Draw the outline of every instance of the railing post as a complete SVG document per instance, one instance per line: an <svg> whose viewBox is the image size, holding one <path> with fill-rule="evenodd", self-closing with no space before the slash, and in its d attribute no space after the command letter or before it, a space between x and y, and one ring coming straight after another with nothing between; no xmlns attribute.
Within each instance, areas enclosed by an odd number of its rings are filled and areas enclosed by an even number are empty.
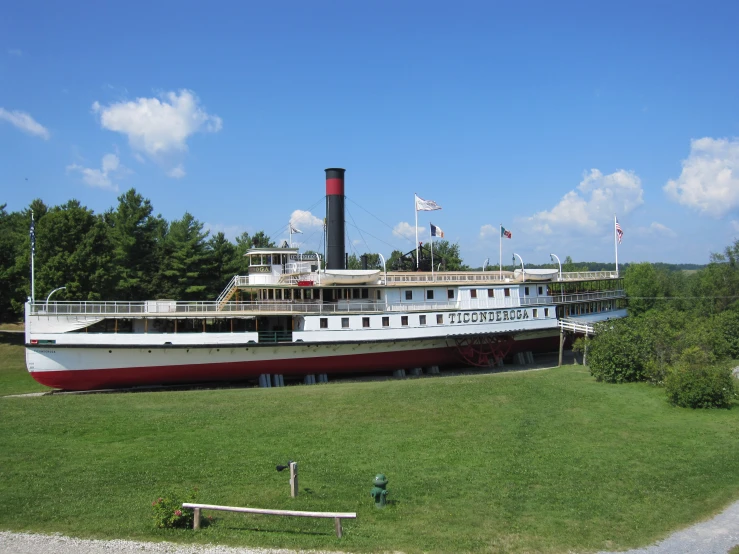
<svg viewBox="0 0 739 554"><path fill-rule="evenodd" d="M193 529L196 530L200 529L200 508L194 508L194 510Z"/></svg>
<svg viewBox="0 0 739 554"><path fill-rule="evenodd" d="M335 527L336 533L338 538L341 538L343 534L341 520L342 519L337 517L336 519L335 517Z"/></svg>
<svg viewBox="0 0 739 554"><path fill-rule="evenodd" d="M564 332L564 328L560 326L560 339L559 350L558 367L561 367L563 362L563 351L565 335Z"/></svg>

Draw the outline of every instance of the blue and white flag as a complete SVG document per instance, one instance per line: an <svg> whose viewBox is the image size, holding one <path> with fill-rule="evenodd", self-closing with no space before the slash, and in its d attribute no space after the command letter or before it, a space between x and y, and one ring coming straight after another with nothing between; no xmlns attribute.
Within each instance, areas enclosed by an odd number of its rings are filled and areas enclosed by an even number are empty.
<svg viewBox="0 0 739 554"><path fill-rule="evenodd" d="M431 223L430 226L431 231L431 235L432 237L436 237L443 238L444 234L443 230L439 227Z"/></svg>
<svg viewBox="0 0 739 554"><path fill-rule="evenodd" d="M30 240L31 244L32 254L35 254L35 222L32 213L32 217L30 229Z"/></svg>

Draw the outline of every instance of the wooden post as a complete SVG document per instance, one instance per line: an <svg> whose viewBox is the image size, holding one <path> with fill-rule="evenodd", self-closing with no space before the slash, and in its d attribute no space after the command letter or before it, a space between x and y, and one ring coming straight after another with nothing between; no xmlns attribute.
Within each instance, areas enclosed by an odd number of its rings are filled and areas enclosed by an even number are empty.
<svg viewBox="0 0 739 554"><path fill-rule="evenodd" d="M200 508L194 508L194 512L193 529L196 530L200 529Z"/></svg>
<svg viewBox="0 0 739 554"><path fill-rule="evenodd" d="M565 339L564 330L563 328L560 328L560 341L559 350L558 367L561 367L563 362L563 351L564 343Z"/></svg>
<svg viewBox="0 0 739 554"><path fill-rule="evenodd" d="M583 353L583 366L587 366L587 361L588 341L588 335L586 331L585 336L585 343Z"/></svg>
<svg viewBox="0 0 739 554"><path fill-rule="evenodd" d="M335 518L335 527L336 533L338 538L341 538L343 533L341 521L341 518L336 517L338 518Z"/></svg>
<svg viewBox="0 0 739 554"><path fill-rule="evenodd" d="M298 484L297 463L292 461L289 465L290 473L290 485L291 497L294 498L298 496Z"/></svg>

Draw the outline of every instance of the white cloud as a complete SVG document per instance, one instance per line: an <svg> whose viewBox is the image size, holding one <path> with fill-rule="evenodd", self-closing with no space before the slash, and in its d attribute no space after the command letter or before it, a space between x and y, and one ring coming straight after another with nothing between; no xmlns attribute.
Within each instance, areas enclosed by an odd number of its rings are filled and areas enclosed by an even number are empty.
<svg viewBox="0 0 739 554"><path fill-rule="evenodd" d="M664 225L657 222L652 222L649 228L652 233L664 236L670 238L676 238L677 234L674 230Z"/></svg>
<svg viewBox="0 0 739 554"><path fill-rule="evenodd" d="M0 108L0 120L4 120L15 126L15 127L28 134L37 136L47 141L50 137L50 131L36 121L27 113L19 111L8 111L3 108Z"/></svg>
<svg viewBox="0 0 739 554"><path fill-rule="evenodd" d="M76 164L67 165L66 170L69 172L78 172L82 175L82 179L85 184L94 188L99 188L107 190L118 191L118 185L112 182L111 177L120 176L128 172L127 168L121 165L118 156L114 154L105 154L102 159L101 164L101 169L89 168Z"/></svg>
<svg viewBox="0 0 739 554"><path fill-rule="evenodd" d="M209 231L211 236L215 235L219 232L223 232L227 239L233 242L236 237L240 236L244 232L248 230L244 227L239 225L212 224L207 222L203 224L204 230Z"/></svg>
<svg viewBox="0 0 739 554"><path fill-rule="evenodd" d="M645 236L659 236L669 238L675 238L678 236L676 232L670 228L658 222L653 222L647 227L639 227L634 230L636 235Z"/></svg>
<svg viewBox="0 0 739 554"><path fill-rule="evenodd" d="M735 232L739 232L739 221L735 220L731 220L730 223L730 224L732 228Z"/></svg>
<svg viewBox="0 0 739 554"><path fill-rule="evenodd" d="M184 170L178 161L187 150L187 139L197 132L219 132L223 126L221 118L206 112L196 95L191 91L184 89L177 92L168 92L152 98L138 98L134 101L123 101L103 106L98 102L93 102L92 111L99 115L100 123L103 128L125 134L134 153L141 153L163 165L170 166L169 175L178 178L184 175Z"/></svg>
<svg viewBox="0 0 739 554"><path fill-rule="evenodd" d="M7 49L7 54L11 56L20 57L24 54L23 53L21 49L15 48L10 48L12 49Z"/></svg>
<svg viewBox="0 0 739 554"><path fill-rule="evenodd" d="M576 189L568 192L552 210L539 212L528 219L534 231L546 234L573 229L590 232L600 231L613 222L613 213L627 214L643 203L643 192L640 179L633 171L619 170L606 176L596 169L592 169L584 177Z"/></svg>
<svg viewBox="0 0 739 554"><path fill-rule="evenodd" d="M486 225L481 226L479 236L480 239L484 239L492 237L497 237L500 232L500 228L489 224L484 224Z"/></svg>
<svg viewBox="0 0 739 554"><path fill-rule="evenodd" d="M707 137L691 141L691 150L687 159L683 160L681 176L674 180L669 180L663 189L672 200L696 210L703 214L716 217L721 217L739 207L739 139L715 139Z"/></svg>
<svg viewBox="0 0 739 554"><path fill-rule="evenodd" d="M310 211L300 210L296 210L292 212L289 222L292 225L299 230L304 231L308 228L317 227L323 227L323 220L313 215Z"/></svg>
<svg viewBox="0 0 739 554"><path fill-rule="evenodd" d="M182 178L186 175L186 173L182 165L183 164L180 164L167 171L167 176L177 179Z"/></svg>
<svg viewBox="0 0 739 554"><path fill-rule="evenodd" d="M415 244L416 232L416 228L412 225L406 222L399 222L393 229L393 234L399 237L404 238L409 240ZM418 233L421 237L422 228L418 227Z"/></svg>

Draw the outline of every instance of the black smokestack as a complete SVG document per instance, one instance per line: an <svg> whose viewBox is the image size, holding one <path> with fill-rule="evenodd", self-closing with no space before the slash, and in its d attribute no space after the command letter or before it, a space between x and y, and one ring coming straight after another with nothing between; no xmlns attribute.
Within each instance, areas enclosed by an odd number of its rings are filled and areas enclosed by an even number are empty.
<svg viewBox="0 0 739 554"><path fill-rule="evenodd" d="M344 177L345 169L339 168L327 168L326 173L326 196L327 242L326 269L344 269L345 263L345 233L344 210Z"/></svg>

